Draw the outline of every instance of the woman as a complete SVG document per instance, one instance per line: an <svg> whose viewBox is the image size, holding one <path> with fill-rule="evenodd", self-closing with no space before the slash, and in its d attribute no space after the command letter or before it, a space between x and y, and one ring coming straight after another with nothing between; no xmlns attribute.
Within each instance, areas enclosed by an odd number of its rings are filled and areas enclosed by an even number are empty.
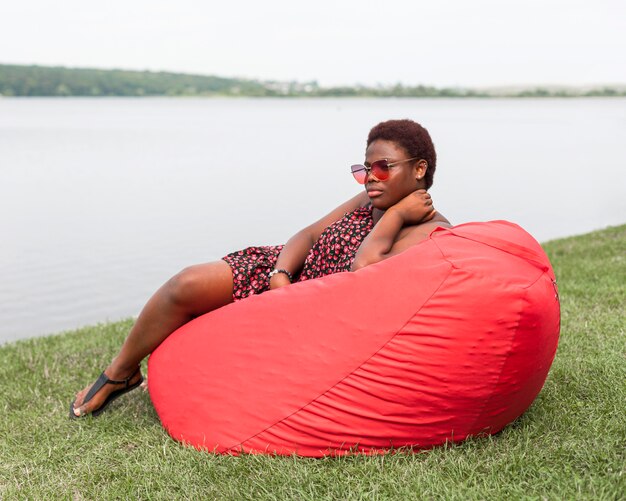
<svg viewBox="0 0 626 501"><path fill-rule="evenodd" d="M352 165L352 173L356 180L365 187L365 191L344 203L321 219L295 234L284 246L268 247L253 247L230 254L219 261L189 267L172 278L155 293L145 306L118 354L93 385L79 392L70 407L70 417L97 416L117 397L139 386L143 380L139 367L140 362L176 329L198 316L250 295L289 285L293 282L315 278L342 271L354 271L397 254L427 238L431 231L438 226L451 226L446 218L434 210L430 196L426 191L432 185L436 164L436 152L427 130L411 120L391 120L377 125L368 134L365 165Z"/></svg>

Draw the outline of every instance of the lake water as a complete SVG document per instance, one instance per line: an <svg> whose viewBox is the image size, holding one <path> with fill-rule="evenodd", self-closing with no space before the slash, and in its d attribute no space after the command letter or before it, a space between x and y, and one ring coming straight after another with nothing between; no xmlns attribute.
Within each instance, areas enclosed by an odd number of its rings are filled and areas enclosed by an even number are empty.
<svg viewBox="0 0 626 501"><path fill-rule="evenodd" d="M626 99L496 99L490 100L448 99L22 99L0 98L0 343L138 314L148 296L173 274L188 264L212 260L246 245L283 243L288 237L360 190L348 172L348 166L363 159L366 134L374 123L391 118L411 118L428 127L439 153L433 193L434 205L455 224L475 220L509 219L523 226L540 241L571 235L626 222Z"/></svg>

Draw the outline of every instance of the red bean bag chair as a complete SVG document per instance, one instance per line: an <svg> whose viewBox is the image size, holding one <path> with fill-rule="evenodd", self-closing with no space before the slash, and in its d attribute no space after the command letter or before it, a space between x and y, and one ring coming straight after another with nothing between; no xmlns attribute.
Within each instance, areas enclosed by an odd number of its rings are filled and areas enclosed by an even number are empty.
<svg viewBox="0 0 626 501"><path fill-rule="evenodd" d="M332 275L253 296L197 318L172 334L149 358L149 391L160 421L173 438L197 448L220 453L260 453L313 456L382 452L401 447L424 449L448 442L459 442L471 435L496 433L527 410L542 387L556 351L560 324L560 309L553 271L540 245L519 226L503 221L463 224L452 229L438 228L423 242L398 255L355 272Z"/></svg>

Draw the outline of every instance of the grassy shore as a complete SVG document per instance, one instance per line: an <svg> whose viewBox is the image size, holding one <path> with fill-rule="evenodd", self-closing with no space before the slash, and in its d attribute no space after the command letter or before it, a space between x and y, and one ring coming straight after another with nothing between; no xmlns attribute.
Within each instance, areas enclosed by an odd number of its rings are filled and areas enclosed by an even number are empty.
<svg viewBox="0 0 626 501"><path fill-rule="evenodd" d="M146 393L136 392L119 399L102 418L71 421L66 417L72 394L97 376L127 333L131 321L99 325L60 335L18 342L0 347L0 499L170 499L174 498L209 499L574 499L621 500L626 494L626 345L624 305L626 301L626 225L584 235L544 244L556 270L562 305L562 329L559 350L544 389L528 412L497 436L479 439L422 453L334 459L281 458L257 456L225 457L202 453L172 441L162 429Z"/></svg>

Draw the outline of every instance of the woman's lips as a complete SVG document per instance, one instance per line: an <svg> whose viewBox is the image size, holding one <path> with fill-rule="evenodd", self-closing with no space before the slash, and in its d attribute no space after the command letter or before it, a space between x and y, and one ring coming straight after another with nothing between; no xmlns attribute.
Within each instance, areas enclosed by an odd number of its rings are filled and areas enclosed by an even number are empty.
<svg viewBox="0 0 626 501"><path fill-rule="evenodd" d="M379 196L382 195L383 191L378 189L369 189L368 191L367 189L367 193L370 198L374 198Z"/></svg>

